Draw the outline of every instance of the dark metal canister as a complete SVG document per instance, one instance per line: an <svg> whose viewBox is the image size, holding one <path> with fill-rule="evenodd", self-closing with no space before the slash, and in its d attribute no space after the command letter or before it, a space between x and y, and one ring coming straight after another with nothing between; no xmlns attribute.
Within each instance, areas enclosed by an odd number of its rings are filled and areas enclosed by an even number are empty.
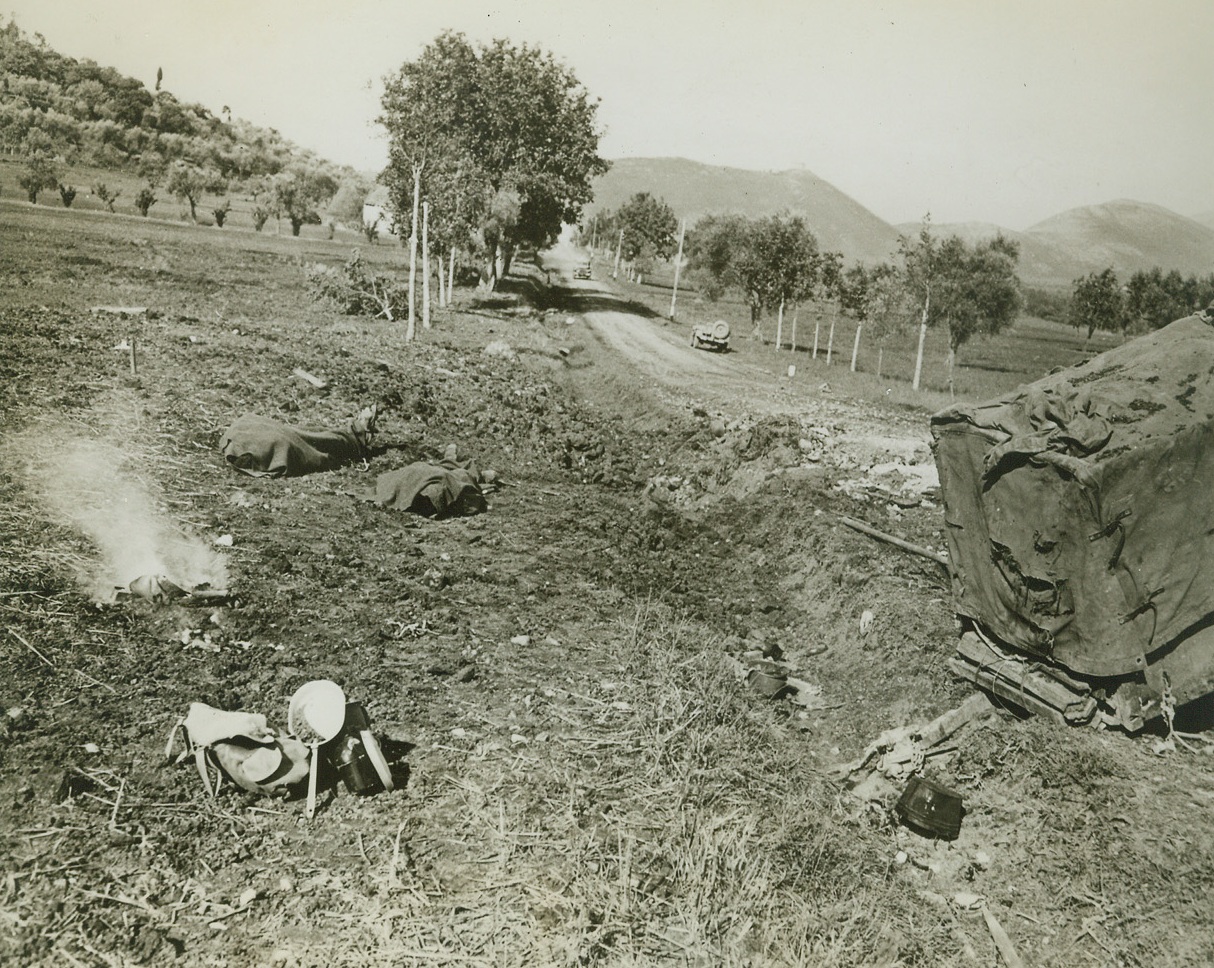
<svg viewBox="0 0 1214 968"><path fill-rule="evenodd" d="M921 776L912 776L895 807L896 814L903 823L923 834L949 840L955 839L960 832L963 803L960 795L937 783Z"/></svg>
<svg viewBox="0 0 1214 968"><path fill-rule="evenodd" d="M385 787L366 751L365 745L360 736L361 731L369 728L369 719L359 702L348 702L345 723L333 756L338 775L347 789L357 795L369 795L383 791Z"/></svg>

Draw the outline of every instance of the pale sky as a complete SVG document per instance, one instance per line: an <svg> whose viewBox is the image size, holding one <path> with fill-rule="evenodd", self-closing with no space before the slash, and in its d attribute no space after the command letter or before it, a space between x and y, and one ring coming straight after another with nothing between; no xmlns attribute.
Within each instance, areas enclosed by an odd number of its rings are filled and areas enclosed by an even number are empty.
<svg viewBox="0 0 1214 968"><path fill-rule="evenodd" d="M417 55L442 29L460 30L477 42L503 38L539 45L565 62L600 103L601 153L606 158L677 156L711 164L761 170L807 168L891 223L983 221L1018 230L1065 209L1123 198L1156 203L1188 216L1214 211L1214 1L1192 0L610 0L74 0L0 0L0 10L68 56L93 59L154 86L157 67L163 67L165 89L218 113L222 107L339 163L376 171L386 162L386 144L376 123L382 77Z"/></svg>

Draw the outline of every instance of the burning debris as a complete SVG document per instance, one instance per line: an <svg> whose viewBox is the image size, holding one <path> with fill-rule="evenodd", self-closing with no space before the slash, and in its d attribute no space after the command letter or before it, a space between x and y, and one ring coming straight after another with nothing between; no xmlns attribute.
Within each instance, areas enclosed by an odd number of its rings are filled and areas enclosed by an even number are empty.
<svg viewBox="0 0 1214 968"><path fill-rule="evenodd" d="M130 582L128 586L116 586L114 600L120 601L132 598L143 599L158 605L174 602L187 605L210 605L221 604L231 599L231 594L227 590L213 589L209 583L204 582L186 589L164 575L143 575Z"/></svg>
<svg viewBox="0 0 1214 968"><path fill-rule="evenodd" d="M164 501L149 472L155 459L140 450L136 438L109 438L90 434L86 428L47 421L4 441L5 460L52 522L68 527L87 540L93 551L72 560L77 579L84 591L102 603L130 595L156 602L214 600L226 597L227 568L219 551L163 510ZM124 427L131 423L127 407L115 400L108 422Z"/></svg>

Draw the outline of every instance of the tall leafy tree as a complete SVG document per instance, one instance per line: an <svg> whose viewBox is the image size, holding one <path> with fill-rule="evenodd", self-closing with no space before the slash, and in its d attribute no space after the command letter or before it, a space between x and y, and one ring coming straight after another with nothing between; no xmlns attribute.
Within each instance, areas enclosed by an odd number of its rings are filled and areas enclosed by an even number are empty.
<svg viewBox="0 0 1214 968"><path fill-rule="evenodd" d="M915 240L903 238L900 245L901 277L909 302L917 307L921 319L913 383L916 390L920 387L924 348L928 327L947 325L949 336L948 377L951 392L957 350L974 336L980 334L993 335L1012 323L1023 303L1016 271L1018 246L1001 235L992 240L971 246L955 235L942 240L932 235L929 219L925 219Z"/></svg>
<svg viewBox="0 0 1214 968"><path fill-rule="evenodd" d="M715 302L728 291L741 288L738 266L749 237L749 220L742 216L731 214L717 215L704 215L688 233L686 244L688 267L696 281L697 287L706 297ZM607 219L607 232L614 236L615 226Z"/></svg>
<svg viewBox="0 0 1214 968"><path fill-rule="evenodd" d="M1098 272L1094 272L1074 281L1069 314L1071 325L1087 330L1087 338L1089 341L1097 330L1116 331L1124 329L1127 316L1125 300L1114 270L1110 267Z"/></svg>
<svg viewBox="0 0 1214 968"><path fill-rule="evenodd" d="M1016 271L1019 249L1015 242L998 234L994 239L970 246L954 235L940 245L937 265L940 284L938 289L937 310L947 326L949 335L948 378L950 393L954 391L954 367L959 349L976 335L995 335L1013 322L1023 303Z"/></svg>
<svg viewBox="0 0 1214 968"><path fill-rule="evenodd" d="M622 257L632 262L650 262L654 259L670 259L675 253L678 224L674 211L665 201L654 197L649 192L638 192L615 213L612 224L623 229L623 238L621 246Z"/></svg>
<svg viewBox="0 0 1214 968"><path fill-rule="evenodd" d="M939 313L933 305L933 291L938 286L938 241L932 234L930 228L930 217L925 217L917 237L913 240L904 236L899 240L900 272L904 288L920 315L920 324L912 388L917 391L920 386L927 330Z"/></svg>
<svg viewBox="0 0 1214 968"><path fill-rule="evenodd" d="M567 67L539 48L500 41L474 47L462 34L446 32L431 43L417 60L404 64L397 73L386 78L380 120L389 135L389 165L383 176L399 220L411 207L416 182L434 208L439 234L475 241L486 261L486 285L493 287L520 245L545 245L555 239L563 222L576 223L583 205L592 199L590 181L609 165L598 156L597 101L592 99Z"/></svg>
<svg viewBox="0 0 1214 968"><path fill-rule="evenodd" d="M756 222L751 232L750 251L745 263L745 275L754 275L750 288L761 293L761 308L774 309L777 314L776 348L783 342L783 320L786 307L800 303L813 293L819 277L818 247L816 239L801 216L784 214L764 217Z"/></svg>

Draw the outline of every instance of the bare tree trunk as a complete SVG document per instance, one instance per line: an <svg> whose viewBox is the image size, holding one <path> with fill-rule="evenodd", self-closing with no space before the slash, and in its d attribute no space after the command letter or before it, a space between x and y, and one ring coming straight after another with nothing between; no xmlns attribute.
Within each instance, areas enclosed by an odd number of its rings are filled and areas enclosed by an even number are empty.
<svg viewBox="0 0 1214 968"><path fill-rule="evenodd" d="M820 327L820 313L815 319L815 324L813 345L811 358L816 359L818 354Z"/></svg>
<svg viewBox="0 0 1214 968"><path fill-rule="evenodd" d="M930 289L926 297L922 314L912 388L917 392L920 388L922 367L930 304Z"/></svg>
<svg viewBox="0 0 1214 968"><path fill-rule="evenodd" d="M832 313L831 323L829 331L826 361L827 365L831 366L833 351L833 343L837 318L837 311Z"/></svg>
<svg viewBox="0 0 1214 968"><path fill-rule="evenodd" d="M452 305L453 295L454 269L456 250L453 245L449 253L449 264L447 286L448 305Z"/></svg>
<svg viewBox="0 0 1214 968"><path fill-rule="evenodd" d="M446 306L444 291L444 285L443 260L440 252L435 255L433 264L428 266L428 270L434 273L436 278L438 306L442 308Z"/></svg>
<svg viewBox="0 0 1214 968"><path fill-rule="evenodd" d="M860 344L863 322L858 320L855 334L850 371L854 373L857 368L858 349Z"/></svg>
<svg viewBox="0 0 1214 968"><path fill-rule="evenodd" d="M882 375L883 361L883 347L879 347L879 351L877 371L877 379L880 380Z"/></svg>
<svg viewBox="0 0 1214 968"><path fill-rule="evenodd" d="M423 214L422 223L422 263L424 267L422 277L422 321L423 329L431 329L430 312L430 279L431 265L429 257L428 238L428 223L429 205L428 200L423 203L422 210Z"/></svg>
<svg viewBox="0 0 1214 968"><path fill-rule="evenodd" d="M408 289L408 311L406 335L406 340L411 341L416 337L415 281L418 237L418 225L420 194L420 182L421 166L414 164L413 169L414 184L411 235L410 240L410 255Z"/></svg>
<svg viewBox="0 0 1214 968"><path fill-rule="evenodd" d="M950 341L950 344L947 358L948 372L948 385L951 398L955 398L954 381L954 367L956 352Z"/></svg>
<svg viewBox="0 0 1214 968"><path fill-rule="evenodd" d="M623 229L621 228L619 233L612 275L613 280L614 279L618 278L618 274L622 249Z"/></svg>
<svg viewBox="0 0 1214 968"><path fill-rule="evenodd" d="M798 308L794 306L794 311L792 325L791 350L795 353L796 349L798 312Z"/></svg>
<svg viewBox="0 0 1214 968"><path fill-rule="evenodd" d="M780 350L782 344L784 311L785 303L782 297L778 310L776 340L776 351Z"/></svg>

